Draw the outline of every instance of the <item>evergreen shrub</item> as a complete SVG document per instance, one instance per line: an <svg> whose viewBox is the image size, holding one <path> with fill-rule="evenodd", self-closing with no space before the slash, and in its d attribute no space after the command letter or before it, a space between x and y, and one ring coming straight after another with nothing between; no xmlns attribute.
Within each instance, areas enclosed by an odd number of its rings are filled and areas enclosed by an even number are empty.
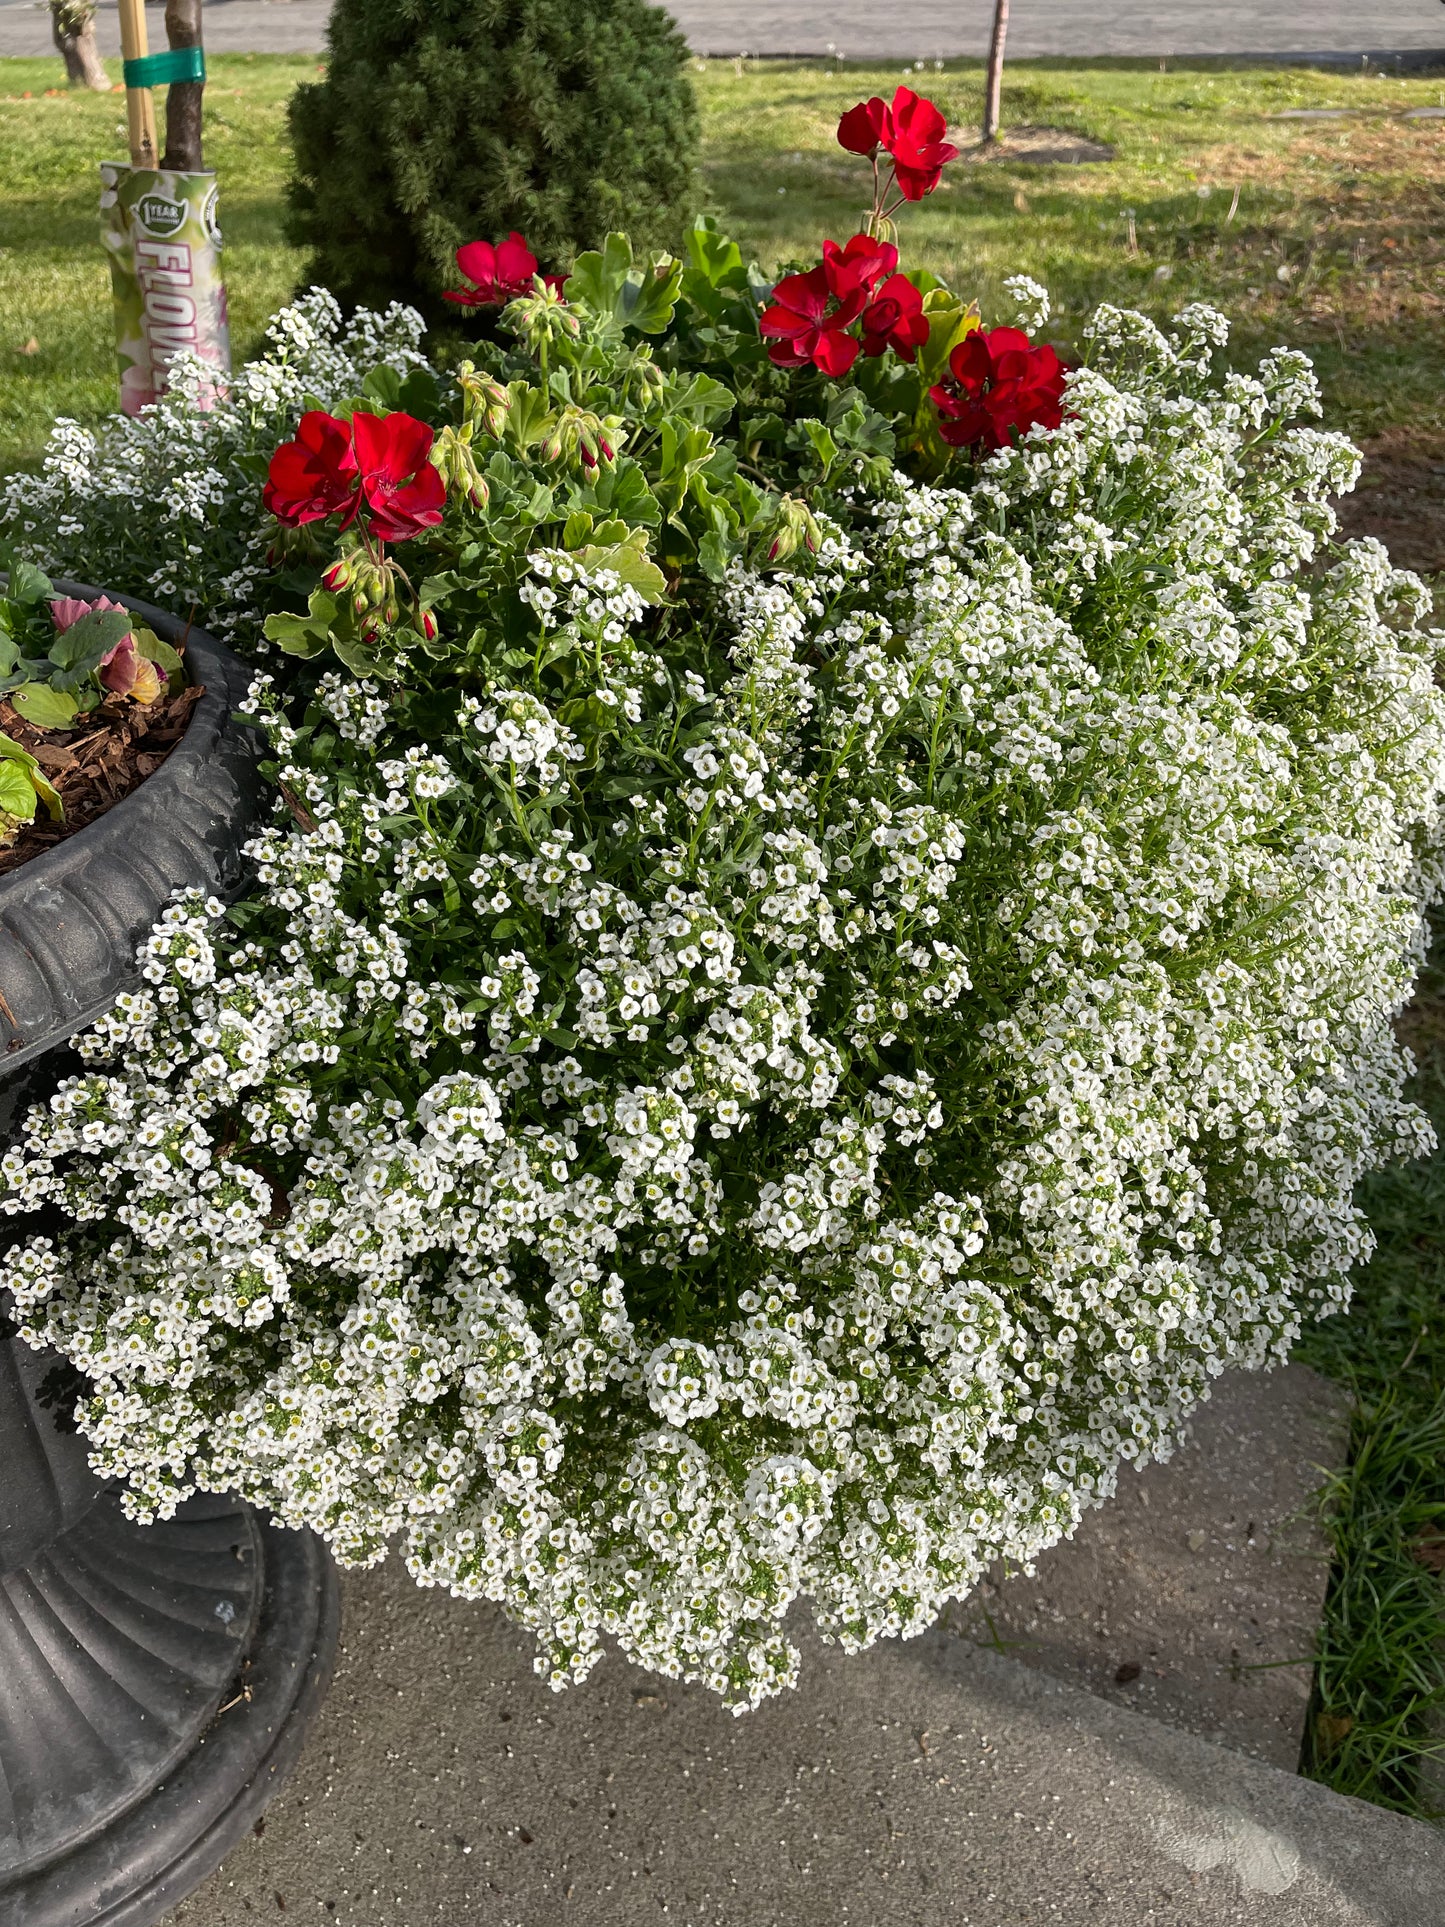
<svg viewBox="0 0 1445 1927"><path fill-rule="evenodd" d="M349 306L410 302L433 323L443 317L442 290L455 284L454 250L473 237L523 229L545 265L560 266L619 226L641 244L678 242L687 212L697 140L696 110L684 69L686 45L668 16L645 0L336 0L329 29L330 61L325 78L298 89L290 111L296 170L291 187L290 237L311 251L311 276Z"/></svg>

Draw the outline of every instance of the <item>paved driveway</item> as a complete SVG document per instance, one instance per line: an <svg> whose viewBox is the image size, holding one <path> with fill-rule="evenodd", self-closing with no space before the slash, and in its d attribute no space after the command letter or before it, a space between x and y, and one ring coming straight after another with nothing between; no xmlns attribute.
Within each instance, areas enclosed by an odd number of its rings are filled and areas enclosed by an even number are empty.
<svg viewBox="0 0 1445 1927"><path fill-rule="evenodd" d="M1409 51L1445 50L1445 9L1440 0L1087 0L1015 0L1009 46L1014 56L1064 55ZM675 0L671 8L699 53L823 53L832 46L845 55L910 58L983 53L993 0L911 0L910 4L883 7L871 0ZM315 51L322 47L328 0L205 0L206 43L214 51ZM47 11L32 0L0 0L0 55L51 52ZM119 50L115 0L101 0L100 35L104 52ZM159 0L151 0L151 44L164 44Z"/></svg>

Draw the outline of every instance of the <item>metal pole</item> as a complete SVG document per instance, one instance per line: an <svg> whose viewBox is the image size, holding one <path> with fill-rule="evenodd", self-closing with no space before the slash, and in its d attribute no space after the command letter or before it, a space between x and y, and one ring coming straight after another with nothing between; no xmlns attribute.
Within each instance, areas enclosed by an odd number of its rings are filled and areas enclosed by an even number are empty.
<svg viewBox="0 0 1445 1927"><path fill-rule="evenodd" d="M132 87L127 85L127 111L130 152L133 165L139 168L154 169L158 163L158 146L153 94L149 87ZM142 59L148 54L148 39L144 11L144 0L118 0L123 57L127 61Z"/></svg>

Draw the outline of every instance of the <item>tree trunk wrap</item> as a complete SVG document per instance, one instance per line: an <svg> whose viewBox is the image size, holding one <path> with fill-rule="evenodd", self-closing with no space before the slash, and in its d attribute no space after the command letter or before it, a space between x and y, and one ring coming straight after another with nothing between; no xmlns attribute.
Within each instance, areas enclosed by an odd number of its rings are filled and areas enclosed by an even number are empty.
<svg viewBox="0 0 1445 1927"><path fill-rule="evenodd" d="M101 164L102 239L111 263L122 410L132 416L167 391L171 361L184 350L216 366L219 384L230 371L228 312L221 260L221 237L216 217L217 191L214 174L166 169L141 169L110 162ZM200 407L211 406L216 391L205 387L197 396Z"/></svg>

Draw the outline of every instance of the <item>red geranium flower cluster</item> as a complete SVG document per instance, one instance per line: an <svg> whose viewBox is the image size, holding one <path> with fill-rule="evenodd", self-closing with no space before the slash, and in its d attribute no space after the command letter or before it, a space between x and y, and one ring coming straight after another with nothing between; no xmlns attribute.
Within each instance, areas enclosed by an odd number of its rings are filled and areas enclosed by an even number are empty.
<svg viewBox="0 0 1445 1927"><path fill-rule="evenodd" d="M302 415L295 440L282 445L272 457L262 498L268 510L283 522L295 527L339 513L345 530L366 510L369 534L378 542L404 542L441 523L446 483L429 459L434 437L431 428L402 411L383 416L358 411L348 422L318 410Z"/></svg>
<svg viewBox="0 0 1445 1927"><path fill-rule="evenodd" d="M955 446L981 446L993 451L1010 445L1014 431L1021 435L1037 424L1052 429L1060 426L1066 370L1052 346L1031 343L1027 335L1012 327L999 327L992 330L974 329L951 351L948 380L930 390L930 397L940 411L939 433L944 441Z"/></svg>
<svg viewBox="0 0 1445 1927"><path fill-rule="evenodd" d="M843 114L836 133L840 146L872 160L875 172L875 218L888 218L877 189L880 150L888 152L892 162L893 178L902 201L917 202L937 189L944 166L958 155L959 150L945 140L946 121L935 104L900 85L891 104L876 96Z"/></svg>
<svg viewBox="0 0 1445 1927"><path fill-rule="evenodd" d="M928 338L929 324L922 312L922 294L897 271L898 251L892 244L858 233L843 247L830 240L824 243L824 260L816 269L784 278L773 290L773 302L760 318L761 333L770 340L769 355L778 366L794 367L812 363L831 378L847 373L860 352L877 357L890 347L910 362ZM850 331L858 323L862 339Z"/></svg>

